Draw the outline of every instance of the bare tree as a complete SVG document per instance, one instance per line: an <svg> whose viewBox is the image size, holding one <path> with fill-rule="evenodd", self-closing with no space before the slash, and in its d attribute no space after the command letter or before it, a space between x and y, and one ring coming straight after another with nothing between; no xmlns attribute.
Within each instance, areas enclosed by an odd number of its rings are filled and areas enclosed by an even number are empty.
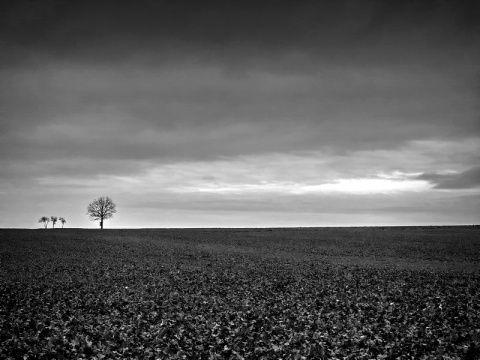
<svg viewBox="0 0 480 360"><path fill-rule="evenodd" d="M52 222L52 228L54 228L56 223L58 219L56 216L51 216L51 218L50 218Z"/></svg>
<svg viewBox="0 0 480 360"><path fill-rule="evenodd" d="M48 224L50 220L48 217L44 216L42 216L38 221L39 223L43 223L46 230Z"/></svg>
<svg viewBox="0 0 480 360"><path fill-rule="evenodd" d="M111 198L107 196L103 196L96 199L88 205L87 209L87 213L92 221L96 220L100 220L100 226L103 230L103 224L104 220L111 218L116 211L116 206L113 202Z"/></svg>
<svg viewBox="0 0 480 360"><path fill-rule="evenodd" d="M61 217L59 217L59 219L62 224L62 229L64 226L64 225L66 222L65 218Z"/></svg>

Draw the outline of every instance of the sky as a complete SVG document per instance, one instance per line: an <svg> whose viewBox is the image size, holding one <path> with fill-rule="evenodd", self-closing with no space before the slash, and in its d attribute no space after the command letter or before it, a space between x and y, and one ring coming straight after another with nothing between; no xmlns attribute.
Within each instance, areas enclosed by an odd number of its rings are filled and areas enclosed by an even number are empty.
<svg viewBox="0 0 480 360"><path fill-rule="evenodd" d="M163 0L112 1L8 0L0 1L0 228L38 228L41 216L63 216L67 227L99 228L98 222L91 222L85 212L89 203L100 196L110 196L117 205L117 214L105 223L105 228L178 227L249 227L435 225L479 224L480 212L480 1L456 0L341 0L337 1L275 0Z"/></svg>

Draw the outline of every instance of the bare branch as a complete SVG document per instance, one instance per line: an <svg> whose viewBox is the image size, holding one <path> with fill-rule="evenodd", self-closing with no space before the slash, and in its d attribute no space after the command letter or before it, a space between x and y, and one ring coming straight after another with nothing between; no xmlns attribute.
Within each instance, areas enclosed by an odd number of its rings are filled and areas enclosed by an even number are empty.
<svg viewBox="0 0 480 360"><path fill-rule="evenodd" d="M55 216L51 216L51 218L50 218L52 222L52 228L54 228L58 218Z"/></svg>
<svg viewBox="0 0 480 360"><path fill-rule="evenodd" d="M100 197L96 199L88 205L87 210L87 214L90 218L90 220L100 220L100 226L103 230L103 221L107 219L112 218L114 213L116 213L116 206L113 202L111 198L107 196L103 196L105 197Z"/></svg>
<svg viewBox="0 0 480 360"><path fill-rule="evenodd" d="M44 224L44 228L46 229L48 224L50 220L47 216L42 216L39 220L39 221L37 222L42 223Z"/></svg>

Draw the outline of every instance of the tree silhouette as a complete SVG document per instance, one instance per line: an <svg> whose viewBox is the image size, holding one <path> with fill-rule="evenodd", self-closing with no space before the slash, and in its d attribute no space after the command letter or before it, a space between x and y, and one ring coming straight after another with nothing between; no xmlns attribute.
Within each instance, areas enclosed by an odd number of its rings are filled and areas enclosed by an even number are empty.
<svg viewBox="0 0 480 360"><path fill-rule="evenodd" d="M103 224L104 220L111 218L116 211L116 206L113 202L111 198L107 196L103 196L96 199L88 205L87 209L87 213L92 221L96 220L100 220L100 228L103 229Z"/></svg>
<svg viewBox="0 0 480 360"><path fill-rule="evenodd" d="M42 216L38 221L39 223L43 223L44 224L44 228L46 229L48 224L50 220L48 217L44 216Z"/></svg>
<svg viewBox="0 0 480 360"><path fill-rule="evenodd" d="M66 222L65 218L61 217L59 217L59 219L62 224L62 229L64 226L64 225Z"/></svg>
<svg viewBox="0 0 480 360"><path fill-rule="evenodd" d="M58 219L56 216L51 216L51 218L50 218L52 222L52 228L54 228L56 223Z"/></svg>

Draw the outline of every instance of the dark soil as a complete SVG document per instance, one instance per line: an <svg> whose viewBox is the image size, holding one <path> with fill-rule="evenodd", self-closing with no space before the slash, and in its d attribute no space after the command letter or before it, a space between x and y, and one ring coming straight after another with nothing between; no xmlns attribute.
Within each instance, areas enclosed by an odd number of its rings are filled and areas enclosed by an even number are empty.
<svg viewBox="0 0 480 360"><path fill-rule="evenodd" d="M0 359L389 359L480 359L480 227L460 227L249 229L170 229L114 230L51 229L47 230L0 230Z"/></svg>

